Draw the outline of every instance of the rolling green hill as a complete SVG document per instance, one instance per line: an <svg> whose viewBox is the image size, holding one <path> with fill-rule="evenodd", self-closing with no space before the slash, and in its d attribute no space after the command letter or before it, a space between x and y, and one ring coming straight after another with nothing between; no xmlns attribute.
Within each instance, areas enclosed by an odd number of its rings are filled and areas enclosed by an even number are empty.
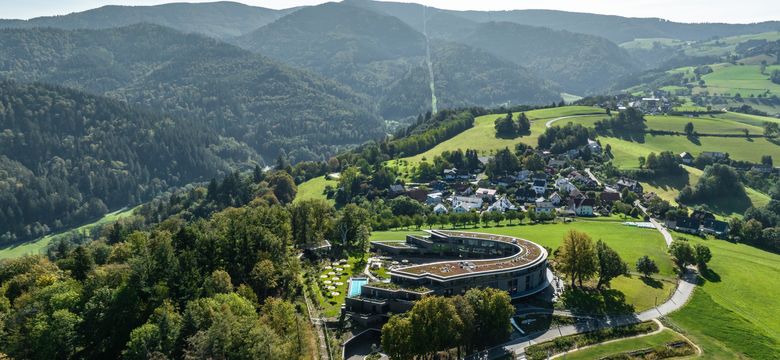
<svg viewBox="0 0 780 360"><path fill-rule="evenodd" d="M323 159L345 147L384 135L384 124L375 114L368 100L342 85L307 72L293 69L234 46L198 35L186 34L155 25L142 24L127 27L103 30L13 29L0 30L0 75L20 81L38 81L62 85L108 96L157 111L205 122L217 134L248 145L267 158L274 158L284 150L292 161Z"/></svg>

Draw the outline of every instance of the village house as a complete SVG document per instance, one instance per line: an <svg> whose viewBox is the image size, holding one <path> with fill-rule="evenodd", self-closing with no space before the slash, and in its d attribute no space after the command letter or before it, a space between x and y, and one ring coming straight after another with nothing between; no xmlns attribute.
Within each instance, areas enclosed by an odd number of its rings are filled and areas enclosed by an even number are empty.
<svg viewBox="0 0 780 360"><path fill-rule="evenodd" d="M452 198L453 212L458 213L463 213L468 212L472 210L477 210L481 208L483 203L482 198L471 196L456 196Z"/></svg>
<svg viewBox="0 0 780 360"><path fill-rule="evenodd" d="M556 159L552 159L548 162L548 166L559 169L565 166L566 162L563 160Z"/></svg>
<svg viewBox="0 0 780 360"><path fill-rule="evenodd" d="M515 205L510 202L506 197L503 196L498 199L492 204L488 207L487 211L500 212L504 212L517 209Z"/></svg>
<svg viewBox="0 0 780 360"><path fill-rule="evenodd" d="M595 140L587 139L588 143L587 146L591 152L591 153L598 154L596 153L601 153L602 149L600 144L596 141Z"/></svg>
<svg viewBox="0 0 780 360"><path fill-rule="evenodd" d="M563 201L563 199L558 192L554 192L549 198L550 202L557 206L558 205Z"/></svg>
<svg viewBox="0 0 780 360"><path fill-rule="evenodd" d="M594 209L595 203L594 199L584 198L585 199L573 200L570 203L570 209L578 216L594 216Z"/></svg>
<svg viewBox="0 0 780 360"><path fill-rule="evenodd" d="M680 159L683 164L689 165L693 163L694 158L690 153L686 152L683 152L679 154Z"/></svg>
<svg viewBox="0 0 780 360"><path fill-rule="evenodd" d="M390 185L389 189L391 197L392 196L396 196L402 194L406 192L406 188L401 184L392 184L394 185Z"/></svg>
<svg viewBox="0 0 780 360"><path fill-rule="evenodd" d="M534 190L529 187L524 187L526 188L521 188L516 191L515 193L515 197L518 201L522 201L531 202L535 200L538 196L538 195Z"/></svg>
<svg viewBox="0 0 780 360"><path fill-rule="evenodd" d="M517 181L527 181L530 177L532 174L533 173L529 170L522 170L517 172L515 177Z"/></svg>
<svg viewBox="0 0 780 360"><path fill-rule="evenodd" d="M543 213L548 214L552 213L555 209L555 206L550 201L546 201L544 198L540 198L535 201L535 212L538 213Z"/></svg>
<svg viewBox="0 0 780 360"><path fill-rule="evenodd" d="M558 178L555 183L555 187L561 192L565 192L569 193L573 191L573 190L577 190L577 187L568 180L569 179L563 178Z"/></svg>
<svg viewBox="0 0 780 360"><path fill-rule="evenodd" d="M433 192L435 193L431 193L427 194L425 202L427 205L434 206L442 203L442 200L443 196L442 192Z"/></svg>
<svg viewBox="0 0 780 360"><path fill-rule="evenodd" d="M546 193L547 187L547 180L538 179L533 181L532 185L532 189L539 195L543 195Z"/></svg>
<svg viewBox="0 0 780 360"><path fill-rule="evenodd" d="M643 192L643 188L640 183L631 179L623 178L618 180L616 184L617 190L621 191L626 188L635 193L640 194Z"/></svg>
<svg viewBox="0 0 780 360"><path fill-rule="evenodd" d="M475 195L484 199L484 198L488 198L490 202L491 201L494 201L497 190L493 189L482 188L478 188L475 193Z"/></svg>
<svg viewBox="0 0 780 360"><path fill-rule="evenodd" d="M433 212L434 213L438 215L448 214L448 210L445 205L444 205L440 203L434 207Z"/></svg>
<svg viewBox="0 0 780 360"><path fill-rule="evenodd" d="M423 189L417 188L412 188L414 189L409 189L406 191L406 195L411 198L421 203L425 203L427 199L428 191Z"/></svg>
<svg viewBox="0 0 780 360"><path fill-rule="evenodd" d="M603 204L611 204L621 199L621 195L620 192L610 188L605 188L605 189L600 195L600 199Z"/></svg>

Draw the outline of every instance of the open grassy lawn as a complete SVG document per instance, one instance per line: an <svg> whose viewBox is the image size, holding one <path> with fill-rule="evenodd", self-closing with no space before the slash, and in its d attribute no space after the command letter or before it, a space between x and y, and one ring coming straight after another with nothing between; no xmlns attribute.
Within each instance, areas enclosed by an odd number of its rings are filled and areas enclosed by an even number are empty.
<svg viewBox="0 0 780 360"><path fill-rule="evenodd" d="M710 271L705 273L703 285L697 289L692 299L684 308L670 316L672 322L687 332L690 338L702 347L706 358L729 359L744 357L759 359L773 359L780 353L780 281L780 255L771 253L746 245L732 243L720 240L705 240L685 234L673 233L673 236L686 238L693 243L702 243L710 247L713 257L709 265Z"/></svg>
<svg viewBox="0 0 780 360"><path fill-rule="evenodd" d="M627 140L613 137L600 137L602 145L611 144L613 157L613 163L617 166L623 168L638 168L638 156L646 156L651 152L659 153L663 151L671 151L675 153L686 151L696 156L705 151L717 151L729 153L731 159L760 163L761 155L770 155L774 158L780 158L780 146L771 142L764 138L754 138L750 139L744 138L702 137L695 139L689 139L685 136L655 135L647 135L640 139Z"/></svg>
<svg viewBox="0 0 780 360"><path fill-rule="evenodd" d="M321 199L329 201L331 203L335 203L335 201L331 199L327 199L325 193L325 188L328 184L334 187L338 186L338 181L326 179L323 175L319 177L313 178L298 185L298 191L294 201L297 201L313 199Z"/></svg>
<svg viewBox="0 0 780 360"><path fill-rule="evenodd" d="M780 68L780 66L771 66L767 67L766 75L761 73L759 65L728 65L720 68L709 74L702 76L706 84L706 88L703 89L699 88L698 91L707 91L711 94L721 94L734 96L738 93L743 97L756 96L763 94L768 90L770 94L780 94L780 85L770 82L768 74L773 70Z"/></svg>
<svg viewBox="0 0 780 360"><path fill-rule="evenodd" d="M668 343L684 340L682 336L669 329L665 329L656 334L614 341L609 343L598 345L580 350L574 351L566 354L564 358L572 360L599 359L611 355L615 355L626 352L643 349L650 348L657 346L662 346Z"/></svg>
<svg viewBox="0 0 780 360"><path fill-rule="evenodd" d="M107 214L94 222L69 230L54 234L51 234L41 238L27 242L19 243L0 247L0 259L13 258L31 254L38 254L44 251L51 242L56 239L72 232L86 233L96 226L115 222L120 219L131 215L136 208L118 210Z"/></svg>
<svg viewBox="0 0 780 360"><path fill-rule="evenodd" d="M763 134L763 128L761 124L749 124L743 123L733 120L729 114L718 114L716 115L709 115L691 118L683 116L646 116L647 124L648 128L653 130L674 131L683 132L685 125L689 122L694 123L694 130L701 133L714 134L743 134L745 128L752 134Z"/></svg>
<svg viewBox="0 0 780 360"><path fill-rule="evenodd" d="M644 229L622 225L621 221L616 218L609 218L596 221L579 220L568 224L562 223L547 224L480 227L475 228L467 227L463 230L515 236L533 241L554 250L561 245L563 237L571 228L588 233L595 240L602 239L615 249L632 268L637 259L646 254L657 262L660 270L660 274L655 281L645 282L637 276L613 280L612 288L621 292L626 304L632 305L635 311L641 311L654 306L657 298L658 303L665 301L674 289L672 264L666 252L665 242L660 234L654 229ZM402 231L378 231L372 233L371 240L387 240L404 239L406 234L419 232L412 230Z"/></svg>

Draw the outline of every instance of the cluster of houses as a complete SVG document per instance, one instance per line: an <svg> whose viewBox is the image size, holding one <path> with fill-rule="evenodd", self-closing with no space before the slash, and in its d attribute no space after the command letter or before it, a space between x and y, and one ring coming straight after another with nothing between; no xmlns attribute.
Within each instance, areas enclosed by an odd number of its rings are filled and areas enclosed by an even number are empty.
<svg viewBox="0 0 780 360"><path fill-rule="evenodd" d="M713 214L705 211L695 210L690 216L684 217L678 217L675 219L666 221L666 226L677 231L698 235L712 235L721 238L727 237L729 231L729 227L727 222L717 220Z"/></svg>
<svg viewBox="0 0 780 360"><path fill-rule="evenodd" d="M638 182L628 179L621 179L611 186L603 186L590 176L571 167L562 169L558 168L565 165L565 161L552 159L548 161L548 167L545 171L533 172L525 169L490 181L497 188L478 187L475 182L468 182L463 180L471 180L471 175L460 177L455 169L447 169L441 180L432 181L425 186L407 189L402 185L393 185L390 190L391 194L398 195L404 194L431 207L434 214L440 215L454 213L485 212L532 211L538 214L557 214L563 216L594 216L599 213L607 214L612 203L621 200L621 192L624 188L641 195L643 189ZM514 192L509 194L498 194L497 187L510 188Z"/></svg>

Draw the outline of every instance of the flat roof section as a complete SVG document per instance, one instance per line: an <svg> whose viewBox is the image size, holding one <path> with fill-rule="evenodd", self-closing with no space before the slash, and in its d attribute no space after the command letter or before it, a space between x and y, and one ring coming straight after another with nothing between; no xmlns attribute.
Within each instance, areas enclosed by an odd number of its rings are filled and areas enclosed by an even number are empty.
<svg viewBox="0 0 780 360"><path fill-rule="evenodd" d="M475 260L469 260L465 259L437 262L419 265L415 265L391 270L391 274L405 277L420 278L428 276L442 280L446 280L473 275L481 275L494 272L514 271L534 266L547 258L547 251L541 246L528 240L509 236L472 232L467 232L447 230L428 230L427 232L441 236L453 238L474 239L501 242L511 244L517 248L517 253L507 257L493 259Z"/></svg>

